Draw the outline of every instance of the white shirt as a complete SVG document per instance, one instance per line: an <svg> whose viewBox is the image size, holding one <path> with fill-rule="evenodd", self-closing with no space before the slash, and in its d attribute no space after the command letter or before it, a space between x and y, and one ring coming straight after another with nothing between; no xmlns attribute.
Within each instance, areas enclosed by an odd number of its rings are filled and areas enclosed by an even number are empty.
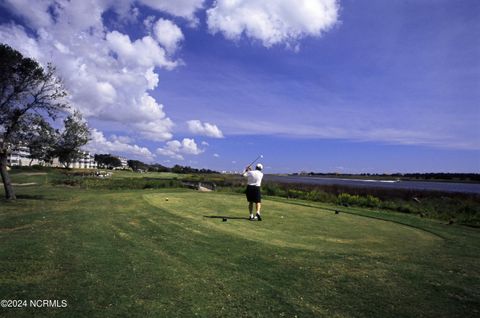
<svg viewBox="0 0 480 318"><path fill-rule="evenodd" d="M261 186L261 182L263 177L263 173L259 170L254 170L250 171L247 171L243 173L243 176L248 178L247 181L248 185Z"/></svg>

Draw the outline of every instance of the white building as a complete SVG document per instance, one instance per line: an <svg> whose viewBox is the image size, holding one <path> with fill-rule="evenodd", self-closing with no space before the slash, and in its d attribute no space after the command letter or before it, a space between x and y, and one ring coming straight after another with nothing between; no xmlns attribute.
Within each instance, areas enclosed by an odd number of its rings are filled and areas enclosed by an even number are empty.
<svg viewBox="0 0 480 318"><path fill-rule="evenodd" d="M30 153L28 147L23 146L19 146L14 148L10 154L7 158L7 164L10 166L20 166L43 165L55 167L63 167L63 165L59 162L58 158L54 158L51 163L45 163L45 162L30 158ZM97 169L97 163L94 159L94 156L89 152L83 151L80 159L70 164L70 168L85 169Z"/></svg>
<svg viewBox="0 0 480 318"><path fill-rule="evenodd" d="M127 158L121 157L119 155L118 159L120 160L122 167L121 165L121 169L127 169L128 167L128 162Z"/></svg>
<svg viewBox="0 0 480 318"><path fill-rule="evenodd" d="M97 169L97 163L94 159L94 156L89 152L85 151L81 153L83 154L82 155L79 160L76 161L71 164L71 168L84 169Z"/></svg>
<svg viewBox="0 0 480 318"><path fill-rule="evenodd" d="M13 149L7 158L7 164L10 166L23 166L38 165L39 163L38 159L33 159L33 161L30 157L30 153L28 147L24 146L18 146Z"/></svg>

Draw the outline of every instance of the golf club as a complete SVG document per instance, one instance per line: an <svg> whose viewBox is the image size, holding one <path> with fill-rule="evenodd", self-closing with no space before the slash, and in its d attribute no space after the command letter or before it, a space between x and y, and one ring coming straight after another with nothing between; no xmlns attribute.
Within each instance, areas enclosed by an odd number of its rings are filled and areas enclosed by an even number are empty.
<svg viewBox="0 0 480 318"><path fill-rule="evenodd" d="M261 158L263 158L263 155L259 155L255 160L251 162L248 166L252 166L255 162Z"/></svg>

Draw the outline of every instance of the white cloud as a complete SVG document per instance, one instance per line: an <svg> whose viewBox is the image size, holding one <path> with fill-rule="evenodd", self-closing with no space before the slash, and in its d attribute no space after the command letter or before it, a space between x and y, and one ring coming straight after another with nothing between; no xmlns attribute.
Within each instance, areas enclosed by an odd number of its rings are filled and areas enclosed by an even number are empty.
<svg viewBox="0 0 480 318"><path fill-rule="evenodd" d="M110 139L113 141L117 141L121 143L132 143L133 141L133 139L131 137L127 136L119 136L114 134L110 136Z"/></svg>
<svg viewBox="0 0 480 318"><path fill-rule="evenodd" d="M181 147L181 143L180 142L176 140L172 140L167 142L165 147L157 149L157 153L160 155L166 156L170 157L174 159L183 160L184 158L180 153L179 155L179 151Z"/></svg>
<svg viewBox="0 0 480 318"><path fill-rule="evenodd" d="M214 152L213 157L217 158L221 156L220 155L216 153L215 154Z"/></svg>
<svg viewBox="0 0 480 318"><path fill-rule="evenodd" d="M168 69L173 69L179 64L173 61L169 61L166 56L166 51L150 36L146 36L133 42L130 40L129 36L116 31L114 31L106 34L106 40L111 50L115 52L124 66L136 67L141 66L150 68L155 66L164 67Z"/></svg>
<svg viewBox="0 0 480 318"><path fill-rule="evenodd" d="M202 135L215 138L222 138L224 137L222 132L217 126L213 124L207 123L206 122L202 124L202 122L198 120L189 120L191 121L187 121L187 123L189 131L195 134Z"/></svg>
<svg viewBox="0 0 480 318"><path fill-rule="evenodd" d="M33 33L29 33L21 26L14 24L0 24L0 41L13 47L27 56L35 58L43 65L53 61L70 94L70 102L83 113L86 118L122 124L126 131L134 131L143 138L158 141L172 139L173 122L166 116L163 105L157 102L148 92L158 86L159 78L155 70L161 68L170 70L181 63L170 58L167 54L166 49L150 35L134 39L116 30L107 31L107 27L103 23L102 16L110 7L118 11L131 12L133 1L128 0L116 1L82 1L44 0L42 1L9 1L3 4L14 13L24 17L27 24L35 29Z"/></svg>
<svg viewBox="0 0 480 318"><path fill-rule="evenodd" d="M170 54L174 53L178 48L181 42L184 38L183 34L180 28L172 22L168 20L162 19L160 18L153 27L153 31L156 39L167 51Z"/></svg>
<svg viewBox="0 0 480 318"><path fill-rule="evenodd" d="M166 142L165 147L157 149L157 153L161 155L170 157L175 159L182 160L184 159L183 155L198 155L204 152L204 150L199 148L194 140L195 139L184 138L181 142L177 140L173 140Z"/></svg>
<svg viewBox="0 0 480 318"><path fill-rule="evenodd" d="M395 123L385 123L386 116L382 116L382 122L372 121L363 117L361 113L356 116L350 116L349 118L359 118L359 121L351 120L348 125L345 125L343 120L339 122L335 115L329 116L317 117L315 124L308 123L288 122L289 118L285 118L274 121L258 121L254 123L237 120L232 120L228 122L227 118L222 119L229 128L228 135L260 135L283 136L303 138L340 139L362 142L381 142L387 144L414 145L421 145L440 148L475 150L480 150L480 138L475 138L465 139L449 130L443 130L442 127L430 131L416 127L394 127Z"/></svg>
<svg viewBox="0 0 480 318"><path fill-rule="evenodd" d="M185 18L191 20L195 20L194 14L198 9L202 8L204 0L174 0L176 1L168 0L139 0L139 2L154 9L166 12L173 15Z"/></svg>
<svg viewBox="0 0 480 318"><path fill-rule="evenodd" d="M198 155L199 154L203 152L204 150L198 148L196 143L195 143L194 139L184 138L182 142L182 147L181 151L186 154Z"/></svg>
<svg viewBox="0 0 480 318"><path fill-rule="evenodd" d="M35 28L45 27L51 24L52 20L51 15L47 11L51 1L42 1L20 0L5 0L3 5L10 9L18 15L24 17L28 20L30 25Z"/></svg>
<svg viewBox="0 0 480 318"><path fill-rule="evenodd" d="M201 145L205 146L209 146L209 143L205 141L203 141L202 140Z"/></svg>
<svg viewBox="0 0 480 318"><path fill-rule="evenodd" d="M130 139L126 139L123 137L116 136L112 136L110 140L106 138L102 132L96 129L92 129L91 134L92 139L85 147L86 149L95 153L108 153L125 155L129 158L136 158L140 160L153 161L154 155L145 147L141 147L134 144L132 146Z"/></svg>
<svg viewBox="0 0 480 318"><path fill-rule="evenodd" d="M212 33L222 33L227 39L238 40L243 35L261 41L266 48L279 43L284 43L291 47L298 49L293 43L306 36L319 36L324 32L328 30L337 22L339 7L336 0L245 0L241 1L235 0L217 0L212 8L207 10L207 22L209 29Z"/></svg>

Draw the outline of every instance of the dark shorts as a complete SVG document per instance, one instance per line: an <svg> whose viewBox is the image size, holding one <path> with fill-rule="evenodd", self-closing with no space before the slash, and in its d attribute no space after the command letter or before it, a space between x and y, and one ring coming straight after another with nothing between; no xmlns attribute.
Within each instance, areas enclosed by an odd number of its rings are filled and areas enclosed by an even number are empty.
<svg viewBox="0 0 480 318"><path fill-rule="evenodd" d="M248 185L246 189L246 193L247 201L249 202L260 203L261 201L261 196L260 187L258 186Z"/></svg>

